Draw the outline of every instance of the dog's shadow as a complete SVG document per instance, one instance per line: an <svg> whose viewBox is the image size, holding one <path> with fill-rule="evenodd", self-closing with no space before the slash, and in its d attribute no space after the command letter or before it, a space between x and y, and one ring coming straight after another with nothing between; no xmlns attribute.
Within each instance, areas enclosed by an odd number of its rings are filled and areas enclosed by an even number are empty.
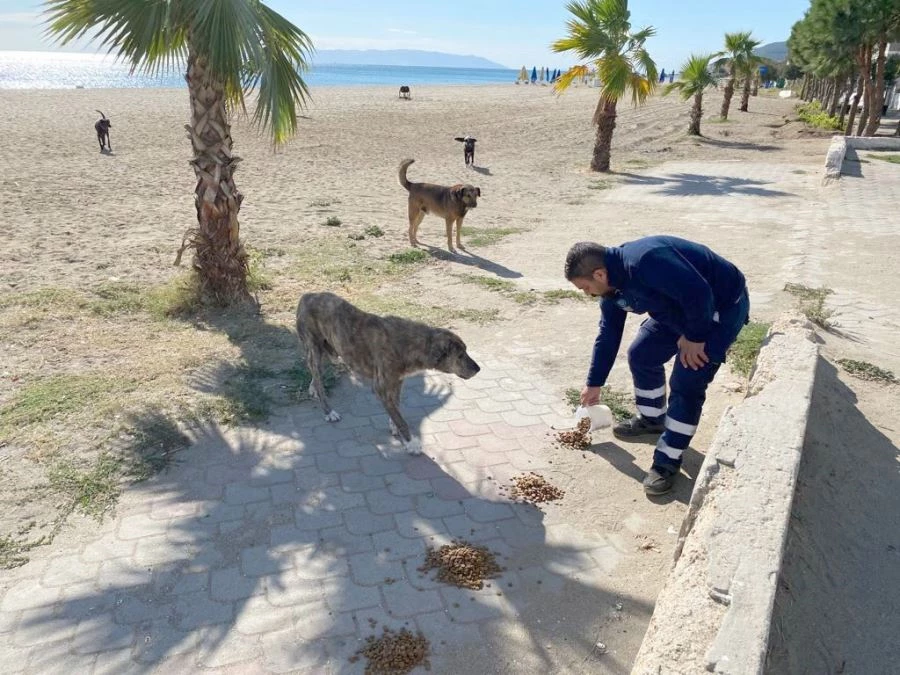
<svg viewBox="0 0 900 675"><path fill-rule="evenodd" d="M422 244L429 249L429 255L440 260L478 268L502 278L510 279L523 277L522 273L508 268L500 264L477 255L466 249L461 252L454 253L426 244Z"/></svg>
<svg viewBox="0 0 900 675"><path fill-rule="evenodd" d="M489 167L480 167L475 165L471 165L472 169L480 174L488 176L492 176L493 175Z"/></svg>

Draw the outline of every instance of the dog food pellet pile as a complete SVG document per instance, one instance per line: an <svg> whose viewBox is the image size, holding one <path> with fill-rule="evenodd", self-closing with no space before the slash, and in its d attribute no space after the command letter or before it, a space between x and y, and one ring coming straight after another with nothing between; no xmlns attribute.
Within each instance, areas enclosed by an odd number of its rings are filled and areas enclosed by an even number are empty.
<svg viewBox="0 0 900 675"><path fill-rule="evenodd" d="M551 484L543 477L533 472L512 478L514 486L511 491L512 496L526 502L535 503L540 503L559 499L564 496L564 492Z"/></svg>
<svg viewBox="0 0 900 675"><path fill-rule="evenodd" d="M557 440L561 443L578 450L583 450L591 446L591 438L590 427L591 423L589 417L581 418L573 431L565 431L557 433Z"/></svg>
<svg viewBox="0 0 900 675"><path fill-rule="evenodd" d="M365 670L365 675L404 675L410 672L417 666L422 665L426 670L430 670L430 664L428 658L430 646L428 641L421 632L414 634L406 629L402 629L398 632L385 628L381 637L370 636L366 640L366 645L359 650L348 660L352 663L357 662L361 656L367 659Z"/></svg>
<svg viewBox="0 0 900 675"><path fill-rule="evenodd" d="M483 588L484 579L496 577L503 571L497 563L494 554L485 547L475 546L463 540L459 540L443 546L436 550L432 549L427 550L425 565L417 569L422 572L426 572L432 569L438 569L437 580L446 583L452 584L458 587L479 590Z"/></svg>

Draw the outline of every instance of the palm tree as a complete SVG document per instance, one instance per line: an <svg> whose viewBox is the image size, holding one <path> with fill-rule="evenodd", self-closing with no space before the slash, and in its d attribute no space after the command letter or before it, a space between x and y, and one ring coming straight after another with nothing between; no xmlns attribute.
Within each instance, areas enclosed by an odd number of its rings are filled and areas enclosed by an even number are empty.
<svg viewBox="0 0 900 675"><path fill-rule="evenodd" d="M573 17L567 23L568 36L553 43L550 47L556 52L574 52L582 59L590 59L594 64L601 82L600 98L592 122L598 126L591 165L593 171L609 172L611 143L615 126L617 102L630 91L634 106L643 104L656 87L658 77L656 65L644 47L645 41L656 33L652 26L632 33L627 0L584 0L570 2L566 8ZM588 65L576 65L562 75L553 90L561 94L576 80L586 75L590 69Z"/></svg>
<svg viewBox="0 0 900 675"><path fill-rule="evenodd" d="M664 91L664 95L668 95L673 91L678 91L682 99L686 101L693 97L694 102L691 112L691 119L688 134L701 136L702 101L705 90L709 87L717 87L717 79L710 69L710 62L716 56L712 54L692 55L682 66L678 80L668 85Z"/></svg>
<svg viewBox="0 0 900 675"><path fill-rule="evenodd" d="M741 104L739 110L747 113L753 80L758 76L758 68L763 62L762 58L752 52L761 44L762 41L748 40L745 46L747 50L742 61L742 69L741 73L744 77Z"/></svg>
<svg viewBox="0 0 900 675"><path fill-rule="evenodd" d="M307 69L312 44L305 33L258 0L232 0L226 3L210 0L46 0L47 34L63 45L93 32L93 39L131 64L133 70L157 73L170 71L185 62L191 113L190 125L185 125L192 143L197 227L187 231L176 264L187 246L194 249L193 265L201 298L225 305L248 299L247 274L248 259L239 236L238 214L243 197L236 187L232 176L240 159L232 153L230 118L236 109L246 111L245 96L255 90L256 104L252 119L260 127L268 130L276 147L292 136L297 129L297 110L307 102L308 91L301 74Z"/></svg>
<svg viewBox="0 0 900 675"><path fill-rule="evenodd" d="M725 33L725 50L719 55L723 57L716 62L716 67L727 67L729 76L724 91L724 97L720 112L721 119L727 119L734 91L736 78L747 71L747 61L752 55L753 49L760 44L753 40L751 32Z"/></svg>

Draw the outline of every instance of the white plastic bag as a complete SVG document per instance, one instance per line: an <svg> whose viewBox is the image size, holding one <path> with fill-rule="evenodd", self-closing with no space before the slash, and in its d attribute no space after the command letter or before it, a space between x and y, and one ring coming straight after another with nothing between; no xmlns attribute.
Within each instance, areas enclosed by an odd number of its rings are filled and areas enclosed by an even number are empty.
<svg viewBox="0 0 900 675"><path fill-rule="evenodd" d="M579 406L576 410L575 415L576 421L586 417L590 418L591 422L590 430L593 431L610 427L613 421L612 411L606 406L600 404L587 407Z"/></svg>

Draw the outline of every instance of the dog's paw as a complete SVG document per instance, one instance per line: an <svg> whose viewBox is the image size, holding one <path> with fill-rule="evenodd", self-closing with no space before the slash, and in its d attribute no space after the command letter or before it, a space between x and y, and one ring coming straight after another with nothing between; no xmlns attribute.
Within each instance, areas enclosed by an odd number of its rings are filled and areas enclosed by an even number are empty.
<svg viewBox="0 0 900 675"><path fill-rule="evenodd" d="M341 416L336 410L332 410L324 415L324 419L329 422L337 422L341 420Z"/></svg>
<svg viewBox="0 0 900 675"><path fill-rule="evenodd" d="M423 451L421 442L419 438L415 436L412 436L410 441L403 443L405 449L408 454L414 456L421 455Z"/></svg>

